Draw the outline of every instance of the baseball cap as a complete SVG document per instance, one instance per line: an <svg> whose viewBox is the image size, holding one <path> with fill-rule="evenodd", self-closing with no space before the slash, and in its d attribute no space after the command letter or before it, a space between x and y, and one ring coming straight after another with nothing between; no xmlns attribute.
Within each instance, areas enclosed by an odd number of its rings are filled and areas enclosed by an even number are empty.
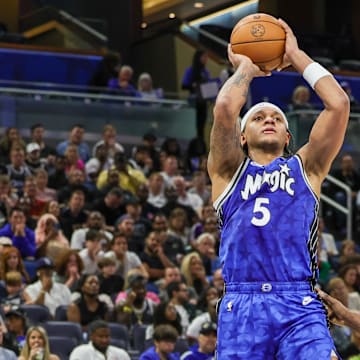
<svg viewBox="0 0 360 360"><path fill-rule="evenodd" d="M41 257L37 262L36 267L37 271L38 269L51 268L51 269L54 268L54 264L52 260L50 258L46 257Z"/></svg>
<svg viewBox="0 0 360 360"><path fill-rule="evenodd" d="M0 245L7 246L12 246L12 242L11 238L4 236L0 236Z"/></svg>
<svg viewBox="0 0 360 360"><path fill-rule="evenodd" d="M34 152L32 151L40 150L40 147L38 143L34 142L30 143L26 146L26 152L29 153Z"/></svg>
<svg viewBox="0 0 360 360"><path fill-rule="evenodd" d="M207 335L211 334L212 333L217 333L217 327L216 323L212 322L206 322L204 323L203 323L200 330L200 334Z"/></svg>
<svg viewBox="0 0 360 360"><path fill-rule="evenodd" d="M10 310L5 313L5 317L16 316L20 317L24 319L26 318L26 315L24 310L18 306L15 305L11 307Z"/></svg>
<svg viewBox="0 0 360 360"><path fill-rule="evenodd" d="M144 282L145 284L146 278L141 274L137 273L133 273L129 275L127 279L128 281L128 286L130 287L135 283L138 281Z"/></svg>

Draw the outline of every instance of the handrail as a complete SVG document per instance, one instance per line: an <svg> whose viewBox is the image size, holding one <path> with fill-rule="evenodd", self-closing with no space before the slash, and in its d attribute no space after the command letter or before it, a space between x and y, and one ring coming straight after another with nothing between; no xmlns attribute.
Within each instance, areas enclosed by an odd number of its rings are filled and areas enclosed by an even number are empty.
<svg viewBox="0 0 360 360"><path fill-rule="evenodd" d="M331 175L327 175L325 179L342 189L346 192L347 203L346 201L346 207L345 207L324 194L319 195L322 200L346 215L347 219L346 225L347 239L352 239L352 191L350 187L343 182L342 182Z"/></svg>
<svg viewBox="0 0 360 360"><path fill-rule="evenodd" d="M55 96L67 98L67 99L72 98L83 99L84 101L95 100L111 100L123 102L128 103L138 103L151 104L168 105L177 108L188 107L188 102L184 100L156 99L149 99L145 98L116 95L105 94L103 93L97 94L86 92L79 92L61 91L55 90L25 89L5 87L0 87L0 93L12 94L16 95L33 95L34 97L38 97L42 95L47 96Z"/></svg>
<svg viewBox="0 0 360 360"><path fill-rule="evenodd" d="M193 31L194 31L203 35L212 40L220 45L224 46L226 48L228 44L226 41L216 36L205 30L198 28L195 27L191 25L187 22L183 22L182 26L186 26Z"/></svg>

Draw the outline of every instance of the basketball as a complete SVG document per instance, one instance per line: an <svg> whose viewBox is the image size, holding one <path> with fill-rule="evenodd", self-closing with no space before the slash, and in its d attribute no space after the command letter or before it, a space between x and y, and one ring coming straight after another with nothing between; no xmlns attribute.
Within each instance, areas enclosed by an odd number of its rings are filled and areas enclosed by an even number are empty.
<svg viewBox="0 0 360 360"><path fill-rule="evenodd" d="M285 41L286 35L284 29L280 26L275 17L264 13L255 13L247 16L241 19L234 27L231 34L230 41L231 46L234 53L247 56L264 71L271 71L275 69L281 64L285 50Z"/></svg>

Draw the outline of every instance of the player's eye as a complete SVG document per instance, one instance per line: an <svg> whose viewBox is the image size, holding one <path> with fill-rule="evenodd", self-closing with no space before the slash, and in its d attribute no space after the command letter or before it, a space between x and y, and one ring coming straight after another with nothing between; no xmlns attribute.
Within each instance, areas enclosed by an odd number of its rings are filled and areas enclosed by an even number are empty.
<svg viewBox="0 0 360 360"><path fill-rule="evenodd" d="M260 121L264 118L263 117L259 115L255 117L254 120L256 121Z"/></svg>

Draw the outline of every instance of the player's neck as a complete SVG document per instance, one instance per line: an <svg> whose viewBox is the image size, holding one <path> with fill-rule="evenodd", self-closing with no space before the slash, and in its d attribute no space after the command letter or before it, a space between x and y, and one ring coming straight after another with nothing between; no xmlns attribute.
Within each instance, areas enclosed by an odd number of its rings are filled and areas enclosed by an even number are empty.
<svg viewBox="0 0 360 360"><path fill-rule="evenodd" d="M253 150L249 151L249 155L250 159L261 165L266 165L270 163L275 159L283 155L283 152L278 151L276 152L268 152L261 149L251 149Z"/></svg>

